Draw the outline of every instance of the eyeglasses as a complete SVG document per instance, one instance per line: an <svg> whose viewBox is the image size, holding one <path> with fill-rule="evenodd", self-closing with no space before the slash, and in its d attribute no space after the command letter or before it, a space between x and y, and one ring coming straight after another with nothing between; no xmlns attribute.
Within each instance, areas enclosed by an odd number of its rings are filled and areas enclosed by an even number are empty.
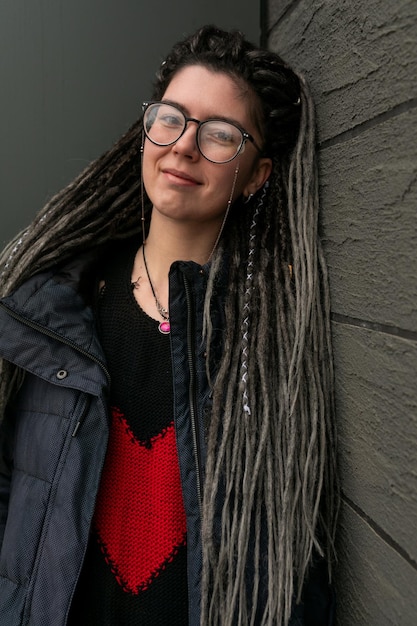
<svg viewBox="0 0 417 626"><path fill-rule="evenodd" d="M261 152L253 137L243 129L236 124L219 119L209 119L202 121L188 117L177 106L162 102L146 102L142 104L144 110L143 123L144 131L148 139L154 144L160 146L169 146L177 142L185 132L189 122L197 123L196 142L199 152L209 161L215 163L226 163L232 160L243 150L245 143L249 140Z"/></svg>

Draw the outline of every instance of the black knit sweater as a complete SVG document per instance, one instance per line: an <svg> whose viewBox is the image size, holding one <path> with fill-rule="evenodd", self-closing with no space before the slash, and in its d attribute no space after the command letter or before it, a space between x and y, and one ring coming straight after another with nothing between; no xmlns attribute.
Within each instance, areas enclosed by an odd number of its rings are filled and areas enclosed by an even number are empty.
<svg viewBox="0 0 417 626"><path fill-rule="evenodd" d="M97 309L97 317L102 342L111 376L111 398L112 420L108 449L98 496L89 546L72 609L70 624L79 626L187 625L186 521L183 506L173 420L173 394L169 336L158 332L158 322L146 315L137 304L132 292L131 271L137 245L133 245L114 256L104 273L105 287L101 293Z"/></svg>

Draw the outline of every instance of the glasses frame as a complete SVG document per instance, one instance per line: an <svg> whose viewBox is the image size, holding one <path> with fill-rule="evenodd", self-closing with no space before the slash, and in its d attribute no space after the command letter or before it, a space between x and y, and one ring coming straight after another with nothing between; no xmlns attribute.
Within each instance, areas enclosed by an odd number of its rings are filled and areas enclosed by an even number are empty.
<svg viewBox="0 0 417 626"><path fill-rule="evenodd" d="M199 153L209 162L217 164L224 164L233 161L242 151L247 141L251 142L261 154L262 150L257 144L253 136L235 122L231 122L220 118L209 118L202 121L185 115L184 111L177 105L170 103L172 102L156 101L149 101L141 103L143 112L142 121L146 112L151 105L168 105L179 111L183 116L185 121L183 130L179 136L173 141L166 143L160 143L153 140L148 134L143 123L143 129L146 136L155 146L166 147L173 145L183 136L187 129L188 123L192 122L197 124L196 135L196 143ZM222 161L214 161L206 156L202 151L199 143L200 129L209 122L225 122L236 128L241 134L241 143L235 155L229 159Z"/></svg>

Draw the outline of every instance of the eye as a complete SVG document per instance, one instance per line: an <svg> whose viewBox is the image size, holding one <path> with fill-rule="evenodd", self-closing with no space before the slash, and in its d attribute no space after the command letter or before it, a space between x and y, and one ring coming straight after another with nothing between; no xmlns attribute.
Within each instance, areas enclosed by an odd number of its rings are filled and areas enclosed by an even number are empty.
<svg viewBox="0 0 417 626"><path fill-rule="evenodd" d="M238 129L232 125L225 122L210 121L205 124L202 129L202 133L204 141L217 143L218 145L225 146L235 146L241 144L241 135Z"/></svg>
<svg viewBox="0 0 417 626"><path fill-rule="evenodd" d="M182 114L178 111L172 107L160 107L156 118L156 122L164 127L173 129L178 128L182 128L184 125L184 118Z"/></svg>

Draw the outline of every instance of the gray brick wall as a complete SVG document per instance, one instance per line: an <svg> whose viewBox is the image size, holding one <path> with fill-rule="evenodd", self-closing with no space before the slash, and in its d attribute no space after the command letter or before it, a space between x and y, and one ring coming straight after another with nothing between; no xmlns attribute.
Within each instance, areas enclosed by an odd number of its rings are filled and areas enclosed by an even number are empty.
<svg viewBox="0 0 417 626"><path fill-rule="evenodd" d="M417 3L413 0L326 0L271 0L263 2L263 41L306 75L316 99L322 199L321 225L331 281L333 333L335 353L337 411L340 445L339 455L343 497L338 540L339 562L337 574L338 626L415 626L417 620L417 184Z"/></svg>

